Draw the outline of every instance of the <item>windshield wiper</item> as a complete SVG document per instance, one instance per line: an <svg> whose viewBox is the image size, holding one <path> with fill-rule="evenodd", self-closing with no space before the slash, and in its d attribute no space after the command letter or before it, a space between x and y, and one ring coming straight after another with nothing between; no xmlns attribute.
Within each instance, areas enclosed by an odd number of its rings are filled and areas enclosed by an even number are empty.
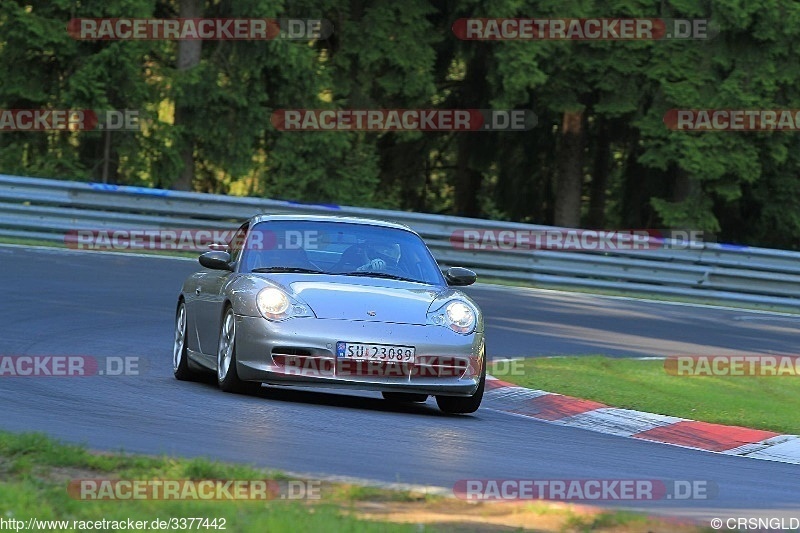
<svg viewBox="0 0 800 533"><path fill-rule="evenodd" d="M386 273L382 272L360 271L357 271L340 274L345 276L364 277L372 277L404 281L419 283L421 283L420 281L404 277Z"/></svg>
<svg viewBox="0 0 800 533"><path fill-rule="evenodd" d="M251 270L252 273L300 273L321 274L325 274L327 273L316 269L305 268L301 267L294 267L274 266L272 267L264 267L256 268Z"/></svg>

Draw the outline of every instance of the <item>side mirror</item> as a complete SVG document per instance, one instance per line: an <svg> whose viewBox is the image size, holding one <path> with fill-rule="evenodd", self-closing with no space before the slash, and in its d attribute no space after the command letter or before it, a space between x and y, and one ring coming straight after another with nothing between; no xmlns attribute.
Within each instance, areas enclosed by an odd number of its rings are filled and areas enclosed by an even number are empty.
<svg viewBox="0 0 800 533"><path fill-rule="evenodd" d="M233 269L230 263L231 259L230 254L224 251L208 251L199 256L199 263L204 267L215 270L223 270L232 271Z"/></svg>
<svg viewBox="0 0 800 533"><path fill-rule="evenodd" d="M213 243L208 246L209 250L214 251L223 251L227 252L231 249L230 248L228 244L220 243Z"/></svg>
<svg viewBox="0 0 800 533"><path fill-rule="evenodd" d="M444 273L447 284L451 286L469 286L476 282L477 277L476 273L468 269L460 267L451 267Z"/></svg>

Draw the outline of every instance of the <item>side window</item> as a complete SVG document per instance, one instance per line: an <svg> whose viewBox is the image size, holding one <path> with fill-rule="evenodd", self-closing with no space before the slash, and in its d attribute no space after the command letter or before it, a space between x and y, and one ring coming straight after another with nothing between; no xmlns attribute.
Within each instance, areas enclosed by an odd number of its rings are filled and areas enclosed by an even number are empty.
<svg viewBox="0 0 800 533"><path fill-rule="evenodd" d="M249 222L242 225L235 233L229 243L229 251L232 261L237 262L240 260L244 247L249 225Z"/></svg>

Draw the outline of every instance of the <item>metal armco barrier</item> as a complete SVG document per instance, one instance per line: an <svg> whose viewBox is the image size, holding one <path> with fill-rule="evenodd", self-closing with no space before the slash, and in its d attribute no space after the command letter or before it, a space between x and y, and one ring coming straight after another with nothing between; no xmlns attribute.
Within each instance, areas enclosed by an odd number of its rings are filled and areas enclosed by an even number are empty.
<svg viewBox="0 0 800 533"><path fill-rule="evenodd" d="M613 250L599 252L536 250L468 250L454 246L450 238L456 230L476 229L481 230L544 231L560 229L554 227L459 217L330 205L318 205L258 198L250 198L0 175L0 236L63 241L67 232L84 229L159 229L192 228L233 229L243 220L255 214L318 214L374 218L407 224L424 238L442 267L458 265L473 269L481 276L514 282L527 282L546 287L567 287L704 298L800 308L800 252L701 242L689 249Z"/></svg>

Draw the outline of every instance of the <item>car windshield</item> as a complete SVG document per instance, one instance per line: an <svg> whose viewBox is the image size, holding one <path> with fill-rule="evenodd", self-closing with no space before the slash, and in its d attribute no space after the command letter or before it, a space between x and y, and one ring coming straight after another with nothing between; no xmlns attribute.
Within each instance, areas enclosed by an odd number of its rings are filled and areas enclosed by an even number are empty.
<svg viewBox="0 0 800 533"><path fill-rule="evenodd" d="M240 272L325 274L358 277L373 277L442 285L444 281L440 270L430 252L420 237L410 231L366 224L317 221L288 221L283 220L261 222L254 226L247 238L247 242L241 259Z"/></svg>

